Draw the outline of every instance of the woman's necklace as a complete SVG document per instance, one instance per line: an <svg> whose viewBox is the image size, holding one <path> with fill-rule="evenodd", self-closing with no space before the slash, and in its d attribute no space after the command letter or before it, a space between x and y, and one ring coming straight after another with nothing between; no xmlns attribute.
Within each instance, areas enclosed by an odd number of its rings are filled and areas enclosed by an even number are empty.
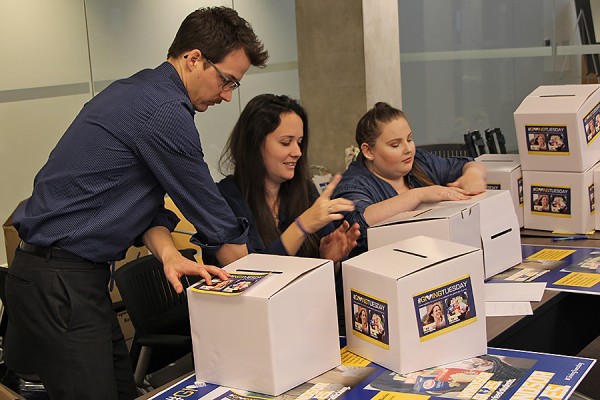
<svg viewBox="0 0 600 400"><path fill-rule="evenodd" d="M276 226L279 226L279 199L276 199L273 203L272 205L269 205L271 212L275 222Z"/></svg>

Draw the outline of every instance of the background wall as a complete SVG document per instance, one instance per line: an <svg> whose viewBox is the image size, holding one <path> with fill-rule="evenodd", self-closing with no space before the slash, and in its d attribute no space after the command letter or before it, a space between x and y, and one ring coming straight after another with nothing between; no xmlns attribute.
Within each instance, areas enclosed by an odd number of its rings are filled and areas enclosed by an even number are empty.
<svg viewBox="0 0 600 400"><path fill-rule="evenodd" d="M582 83L580 53L569 56L560 56L561 50L581 43L576 25L574 0L497 0L493 1L477 0L398 0L400 36L403 105L418 144L463 142L463 135L468 131L499 127L506 136L508 151L517 151L513 112L530 92L541 85Z"/></svg>

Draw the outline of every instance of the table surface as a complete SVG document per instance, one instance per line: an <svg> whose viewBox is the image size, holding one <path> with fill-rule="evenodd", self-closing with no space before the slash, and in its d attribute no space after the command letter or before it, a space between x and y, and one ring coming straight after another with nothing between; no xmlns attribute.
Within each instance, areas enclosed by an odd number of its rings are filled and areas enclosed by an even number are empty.
<svg viewBox="0 0 600 400"><path fill-rule="evenodd" d="M537 315L552 308L559 308L560 303L566 300L568 296L582 296L576 294L553 291L546 290L540 302L532 302L533 316L518 316L486 317L487 335L488 342L492 341L522 325L532 325ZM556 242L552 241L553 237L569 236L567 235L552 234L551 232L528 230L522 230L522 244L579 247L596 247L600 248L600 232L590 236L590 240L577 240ZM185 373L181 376L149 393L138 398L140 399L146 399L174 384L189 374ZM596 365L594 369L596 373L600 366ZM585 296L594 296L592 295L582 295Z"/></svg>

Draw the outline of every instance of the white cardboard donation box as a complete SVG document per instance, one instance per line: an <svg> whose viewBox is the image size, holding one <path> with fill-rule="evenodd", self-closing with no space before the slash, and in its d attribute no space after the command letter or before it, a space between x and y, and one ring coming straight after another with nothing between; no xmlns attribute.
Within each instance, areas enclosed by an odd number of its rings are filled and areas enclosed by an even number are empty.
<svg viewBox="0 0 600 400"><path fill-rule="evenodd" d="M440 206L441 202L434 204L426 204L416 210L401 213L368 228L367 233L368 249L370 250L405 239L420 235L428 236L457 242L475 247L481 247L480 231L479 227L480 211L478 204L466 205L447 204L446 206Z"/></svg>
<svg viewBox="0 0 600 400"><path fill-rule="evenodd" d="M477 161L481 162L485 165L487 172L487 190L509 190L512 198L515 210L519 223L519 227L523 227L523 182L519 154L484 154L476 158Z"/></svg>
<svg viewBox="0 0 600 400"><path fill-rule="evenodd" d="M509 268L522 262L520 228L517 216L513 206L513 200L508 190L489 190L468 200L442 202L438 204L447 204L451 206L458 204L468 205L473 204L480 204L480 224L481 246L483 250L485 271L485 278L489 278Z"/></svg>
<svg viewBox="0 0 600 400"><path fill-rule="evenodd" d="M510 192L506 190L490 190L467 200L422 204L414 211L403 213L371 227L367 230L369 250L387 244L418 235L423 235L455 242L470 246L482 248L484 255L485 277L489 278L521 262L522 260L519 222L514 209Z"/></svg>
<svg viewBox="0 0 600 400"><path fill-rule="evenodd" d="M344 301L348 350L398 373L405 373L428 368L487 353L486 323L485 318L482 250L453 242L422 236L412 238L371 250L343 262Z"/></svg>
<svg viewBox="0 0 600 400"><path fill-rule="evenodd" d="M515 126L522 170L584 172L600 159L600 140L597 140L600 129L600 84L583 84L581 85L564 85L540 86L525 98L514 113Z"/></svg>
<svg viewBox="0 0 600 400"><path fill-rule="evenodd" d="M523 171L525 197L524 216L524 228L552 231L558 231L584 234L594 229L595 225L595 216L594 171L599 165L595 165L583 173L565 172Z"/></svg>
<svg viewBox="0 0 600 400"><path fill-rule="evenodd" d="M257 254L251 254L223 268L232 274L270 273L243 292L235 295L224 295L217 293L198 292L198 283L187 289L192 337L196 380L276 396L313 378L341 364L333 266L330 260Z"/></svg>

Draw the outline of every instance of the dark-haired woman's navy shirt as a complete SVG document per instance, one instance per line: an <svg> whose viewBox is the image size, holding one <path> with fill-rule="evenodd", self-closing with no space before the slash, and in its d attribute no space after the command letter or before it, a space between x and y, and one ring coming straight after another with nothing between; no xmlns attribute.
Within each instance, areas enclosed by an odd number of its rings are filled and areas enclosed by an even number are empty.
<svg viewBox="0 0 600 400"><path fill-rule="evenodd" d="M345 214L345 218L350 224L359 223L361 234L356 248L351 252L350 256L354 256L367 251L367 230L369 226L364 217L364 211L369 206L399 195L391 184L371 172L361 162L353 161L344 173L341 181L337 186L332 197L337 198L341 197L354 201L355 210ZM433 183L444 186L460 178L464 166L474 159L466 157L456 157L444 158L429 152L417 149L414 162L420 166ZM426 183L421 181L410 172L406 176L408 185L412 188L426 187Z"/></svg>
<svg viewBox="0 0 600 400"><path fill-rule="evenodd" d="M221 194L227 202L236 216L247 220L249 225L247 245L249 253L259 253L288 256L288 254L279 236L273 243L265 244L259 233L255 216L235 182L232 176L228 176L217 184L219 190ZM288 215L286 204L281 204L278 217L279 221L279 228L281 232L285 231L295 220ZM334 224L330 223L318 231L319 238L325 236L332 232L335 228ZM319 196L317 189L313 184L309 183L310 187L310 194L311 205ZM219 265L215 257L203 254L203 259L206 264ZM318 254L303 254L301 250L296 256L309 257L318 257Z"/></svg>

